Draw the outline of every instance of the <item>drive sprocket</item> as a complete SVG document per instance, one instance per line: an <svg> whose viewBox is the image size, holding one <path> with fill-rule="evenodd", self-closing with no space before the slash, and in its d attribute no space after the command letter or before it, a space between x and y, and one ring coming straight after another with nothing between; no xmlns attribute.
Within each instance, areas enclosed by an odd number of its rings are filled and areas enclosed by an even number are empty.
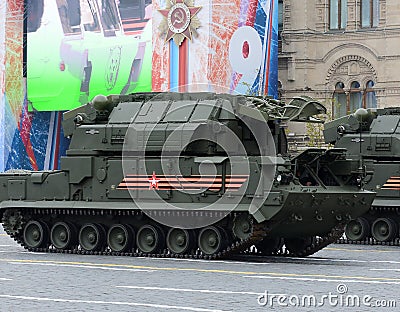
<svg viewBox="0 0 400 312"><path fill-rule="evenodd" d="M24 226L24 219L20 211L15 209L7 209L4 213L2 219L3 226L5 231L12 236L16 236L23 232L22 231Z"/></svg>

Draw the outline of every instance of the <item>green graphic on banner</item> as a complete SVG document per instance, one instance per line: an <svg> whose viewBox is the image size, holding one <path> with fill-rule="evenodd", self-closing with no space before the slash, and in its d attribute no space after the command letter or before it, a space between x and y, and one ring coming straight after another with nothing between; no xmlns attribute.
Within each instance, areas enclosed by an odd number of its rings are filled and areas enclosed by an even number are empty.
<svg viewBox="0 0 400 312"><path fill-rule="evenodd" d="M28 2L27 13L27 94L30 105L30 110L44 111L67 110L77 107L89 101L98 94L128 94L134 92L140 92L151 91L152 26L151 22L151 1L135 0L40 0Z"/></svg>

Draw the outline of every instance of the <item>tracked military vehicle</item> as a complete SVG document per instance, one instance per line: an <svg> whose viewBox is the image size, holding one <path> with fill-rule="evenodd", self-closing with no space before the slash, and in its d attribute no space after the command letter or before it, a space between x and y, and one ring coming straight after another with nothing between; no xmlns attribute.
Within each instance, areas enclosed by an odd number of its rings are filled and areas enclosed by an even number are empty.
<svg viewBox="0 0 400 312"><path fill-rule="evenodd" d="M348 152L348 157L362 161L366 170L375 173L364 181L366 190L376 191L377 195L372 204L370 209L366 214L351 221L346 227L346 238L345 242L353 242L371 244L382 244L399 245L400 203L400 108L386 108L382 109L360 109L353 114L342 117L325 124L324 134L326 142L334 144L335 148L346 148Z"/></svg>
<svg viewBox="0 0 400 312"><path fill-rule="evenodd" d="M62 158L60 170L32 172L13 172L0 174L0 212L5 232L30 251L169 257L187 257L213 259L248 253L305 256L312 254L338 239L342 234L346 222L365 214L376 194L360 189L364 175L357 161L346 159L346 149L310 149L293 158L287 155L287 142L282 124L286 122L320 122L314 116L325 112L325 107L308 97L295 98L288 104L263 97L204 93L144 93L124 96L97 96L92 102L64 114L64 134L72 138L66 156Z"/></svg>

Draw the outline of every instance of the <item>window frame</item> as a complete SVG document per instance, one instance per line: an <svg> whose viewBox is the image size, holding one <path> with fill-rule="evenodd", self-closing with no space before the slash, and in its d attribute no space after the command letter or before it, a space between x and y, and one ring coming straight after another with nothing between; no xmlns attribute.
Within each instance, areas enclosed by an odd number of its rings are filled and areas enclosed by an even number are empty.
<svg viewBox="0 0 400 312"><path fill-rule="evenodd" d="M329 0L329 30L334 31L338 31L343 30L347 28L348 17L347 16L348 13L347 6L348 5L347 0ZM333 2L338 4L337 5L337 11L335 15L336 18L335 21L337 23L337 27L333 27L332 24L333 26L332 12Z"/></svg>
<svg viewBox="0 0 400 312"><path fill-rule="evenodd" d="M346 115L353 113L350 109L351 109L351 103L352 99L355 95L355 94L359 93L361 97L361 104L360 108L376 108L376 106L369 107L368 104L369 104L368 99L368 94L373 94L375 106L377 103L376 98L376 94L374 86L375 86L375 81L369 80L363 85L358 81L350 81L350 85L347 89L342 81L338 81L335 85L335 88L333 92L332 99L332 118L336 118L343 117L340 112L340 108L335 107L335 100L341 95L345 94L346 98L345 103L337 103L341 105L345 105L346 109ZM353 83L357 83L360 87L355 87Z"/></svg>
<svg viewBox="0 0 400 312"><path fill-rule="evenodd" d="M379 26L380 12L380 1L378 0L360 0L360 27L363 28L375 28ZM363 6L367 4L369 5L369 15L368 24L364 24L363 7Z"/></svg>

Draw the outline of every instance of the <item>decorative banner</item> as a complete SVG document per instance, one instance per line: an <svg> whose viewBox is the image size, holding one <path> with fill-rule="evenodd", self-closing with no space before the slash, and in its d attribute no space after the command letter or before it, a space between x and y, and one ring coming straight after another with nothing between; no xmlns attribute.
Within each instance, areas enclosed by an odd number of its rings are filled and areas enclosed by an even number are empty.
<svg viewBox="0 0 400 312"><path fill-rule="evenodd" d="M66 110L74 108L89 101L98 94L126 94L134 92L151 91L151 61L152 45L151 41L152 29L151 19L152 11L151 0L94 0L90 1L68 0L40 0L28 1L27 17L27 94L30 105L29 110L45 111Z"/></svg>
<svg viewBox="0 0 400 312"><path fill-rule="evenodd" d="M172 2L159 0L152 1L155 9L153 17L153 91L177 90L182 91L205 91L224 92L227 88L231 93L252 94L267 94L277 98L278 70L278 5L277 0L234 0L230 2L219 0L199 0L191 1L177 0Z"/></svg>
<svg viewBox="0 0 400 312"><path fill-rule="evenodd" d="M4 136L5 126L4 113L5 105L4 101L5 97L4 98L5 88L5 39L6 17L6 3L1 1L0 6L0 173L4 170Z"/></svg>

